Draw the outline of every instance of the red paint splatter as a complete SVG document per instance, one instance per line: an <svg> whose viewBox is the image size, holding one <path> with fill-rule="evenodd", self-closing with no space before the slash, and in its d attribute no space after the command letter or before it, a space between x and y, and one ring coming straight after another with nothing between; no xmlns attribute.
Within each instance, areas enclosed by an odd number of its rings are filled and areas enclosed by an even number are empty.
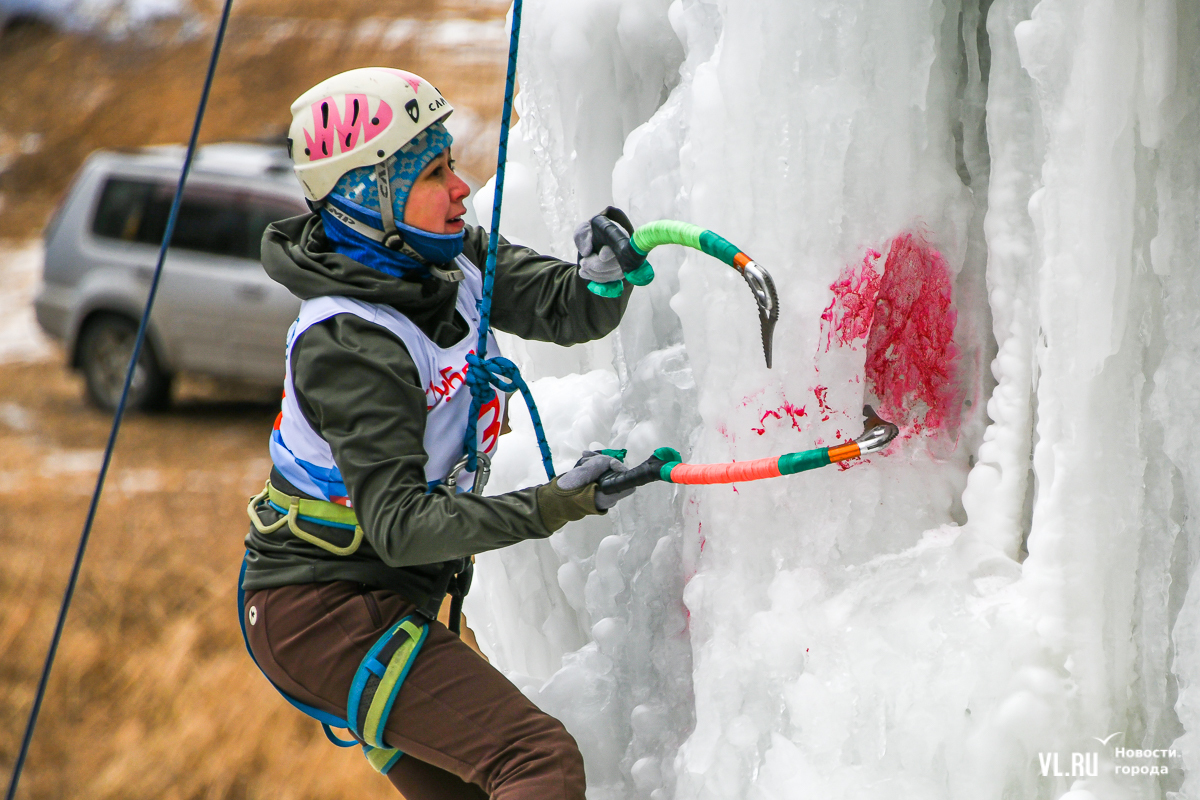
<svg viewBox="0 0 1200 800"><path fill-rule="evenodd" d="M823 386L816 386L813 390L814 395L822 412L829 412L832 410L826 400L828 388Z"/></svg>
<svg viewBox="0 0 1200 800"><path fill-rule="evenodd" d="M834 297L821 316L826 334L826 353L835 344L841 346L853 346L856 340L865 339L870 333L882 276L876 269L874 262L881 258L881 253L869 248L860 265L848 268L830 287Z"/></svg>
<svg viewBox="0 0 1200 800"><path fill-rule="evenodd" d="M781 414L774 410L766 410L760 418L760 427L752 427L751 430L761 436L765 434L765 422L768 417L773 417L778 420L782 418Z"/></svg>
<svg viewBox="0 0 1200 800"><path fill-rule="evenodd" d="M798 432L801 428L797 421L799 417L807 416L806 407L802 406L798 408L785 400L783 405L780 408L784 410L790 417L793 426Z"/></svg>
<svg viewBox="0 0 1200 800"><path fill-rule="evenodd" d="M890 244L881 270L879 251L868 250L860 263L849 265L830 287L834 297L822 315L826 353L835 345L858 349L865 338L867 391L879 400L877 411L901 426L906 436L957 425L959 412L957 391L954 382L958 350L952 341L957 315L952 303L951 276L942 255L928 243L920 231L898 235ZM824 421L832 411L817 394Z"/></svg>
<svg viewBox="0 0 1200 800"><path fill-rule="evenodd" d="M765 434L767 417L770 417L781 421L786 413L793 429L799 432L804 430L798 418L807 416L806 406L796 407L785 399L783 404L774 409L765 410L760 418L760 427L751 427L752 431L761 436Z"/></svg>
<svg viewBox="0 0 1200 800"><path fill-rule="evenodd" d="M958 352L953 340L957 314L953 306L949 270L941 254L919 234L907 233L899 236L892 242L886 261L867 346L865 370L869 388L880 401L879 411L883 417L902 425L911 425L914 432L958 425L957 391L953 380Z"/></svg>

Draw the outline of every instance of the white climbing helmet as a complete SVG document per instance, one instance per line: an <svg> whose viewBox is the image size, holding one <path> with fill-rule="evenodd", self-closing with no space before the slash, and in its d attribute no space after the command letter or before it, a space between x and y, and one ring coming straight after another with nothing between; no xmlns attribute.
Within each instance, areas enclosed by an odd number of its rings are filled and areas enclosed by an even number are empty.
<svg viewBox="0 0 1200 800"><path fill-rule="evenodd" d="M447 117L454 110L434 86L419 76L401 70L379 67L369 67L347 71L326 79L300 96L291 106L292 120L288 136L289 153L294 163L294 169L309 200L318 201L328 195L340 177L352 169L378 164L397 151L430 125Z"/></svg>

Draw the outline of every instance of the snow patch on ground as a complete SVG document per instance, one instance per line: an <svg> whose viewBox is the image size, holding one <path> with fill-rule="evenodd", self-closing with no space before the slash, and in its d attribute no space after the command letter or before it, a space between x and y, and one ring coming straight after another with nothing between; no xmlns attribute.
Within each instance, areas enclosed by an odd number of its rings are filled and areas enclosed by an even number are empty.
<svg viewBox="0 0 1200 800"><path fill-rule="evenodd" d="M50 342L37 324L32 303L40 281L43 258L43 246L40 241L33 243L0 245L0 362L35 361L50 357L53 351Z"/></svg>

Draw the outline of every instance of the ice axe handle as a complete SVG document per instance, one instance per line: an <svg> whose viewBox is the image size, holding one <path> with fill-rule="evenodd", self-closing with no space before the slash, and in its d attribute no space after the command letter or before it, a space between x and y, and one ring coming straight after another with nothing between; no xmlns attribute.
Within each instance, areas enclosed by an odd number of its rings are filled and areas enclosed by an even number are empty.
<svg viewBox="0 0 1200 800"><path fill-rule="evenodd" d="M652 455L645 462L625 472L610 471L606 473L597 480L597 493L614 494L661 480L661 469L667 462Z"/></svg>
<svg viewBox="0 0 1200 800"><path fill-rule="evenodd" d="M601 246L606 245L610 247L616 256L623 272L627 274L638 270L645 261L645 256L638 253L633 247L629 233L618 223L604 216L597 215L591 222L594 240L593 251L598 252Z"/></svg>

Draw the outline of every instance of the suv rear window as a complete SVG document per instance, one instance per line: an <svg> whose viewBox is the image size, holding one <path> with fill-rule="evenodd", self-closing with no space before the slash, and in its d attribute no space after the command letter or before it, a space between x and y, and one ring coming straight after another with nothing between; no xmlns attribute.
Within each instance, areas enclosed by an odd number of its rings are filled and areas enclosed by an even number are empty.
<svg viewBox="0 0 1200 800"><path fill-rule="evenodd" d="M294 206L278 199L257 196L250 193L198 187L185 190L171 244L173 248L187 249L217 255L259 260L262 234L269 223L302 214L305 210L298 200ZM175 187L160 182L111 177L106 182L92 226L93 233L100 237L154 245L161 245Z"/></svg>

